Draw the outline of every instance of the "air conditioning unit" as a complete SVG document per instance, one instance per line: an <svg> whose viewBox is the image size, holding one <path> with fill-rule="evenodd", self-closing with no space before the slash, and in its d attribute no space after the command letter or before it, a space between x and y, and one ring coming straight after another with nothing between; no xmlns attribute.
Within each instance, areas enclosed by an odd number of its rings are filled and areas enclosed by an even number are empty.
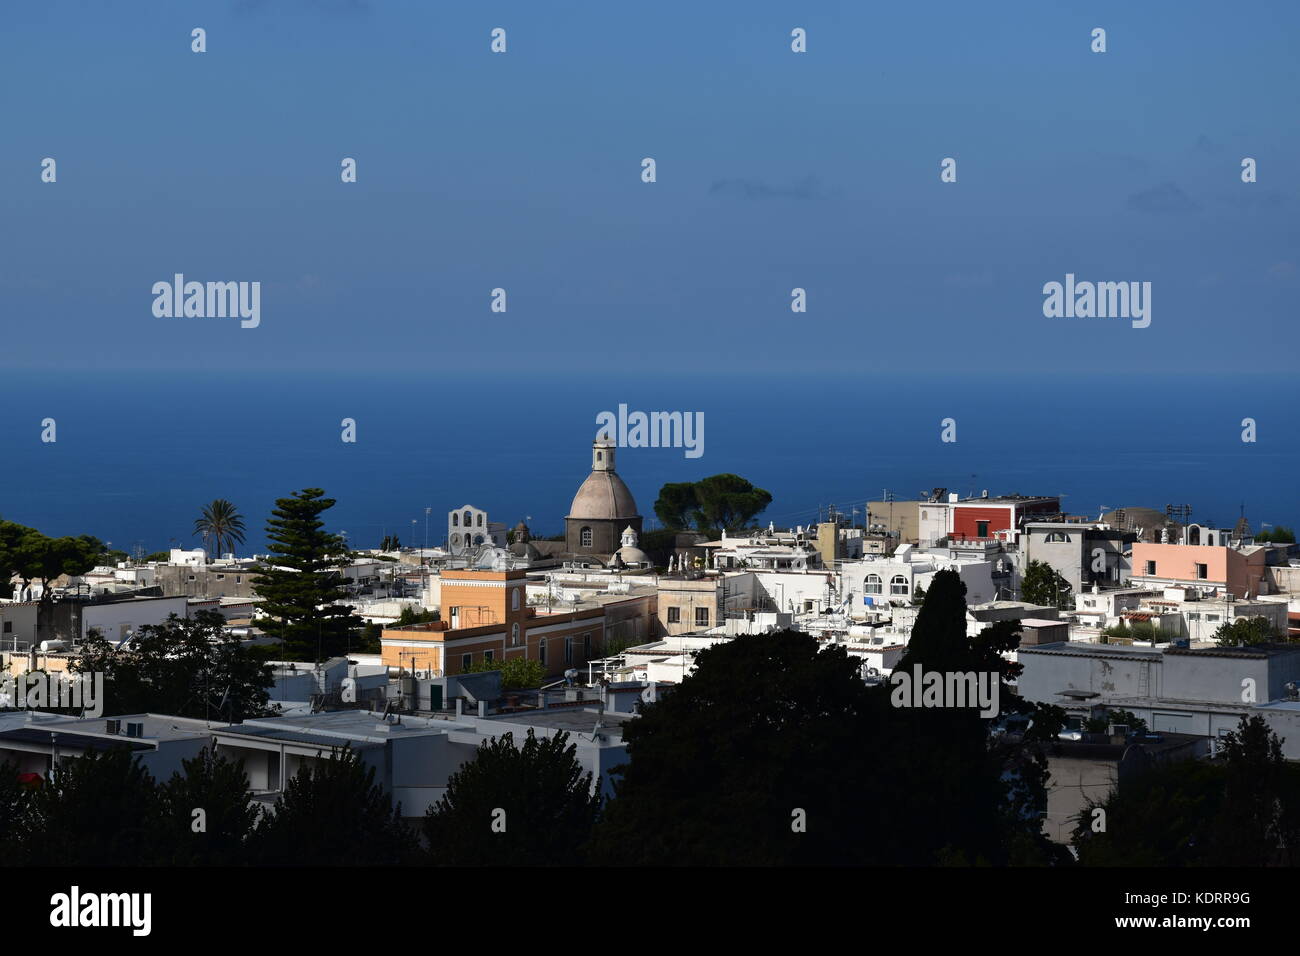
<svg viewBox="0 0 1300 956"><path fill-rule="evenodd" d="M121 733L121 721L117 719L111 719L106 721L106 730L109 735L117 735Z"/></svg>
<svg viewBox="0 0 1300 956"><path fill-rule="evenodd" d="M126 736L133 738L139 738L143 736L143 724L138 722L128 722L126 725Z"/></svg>

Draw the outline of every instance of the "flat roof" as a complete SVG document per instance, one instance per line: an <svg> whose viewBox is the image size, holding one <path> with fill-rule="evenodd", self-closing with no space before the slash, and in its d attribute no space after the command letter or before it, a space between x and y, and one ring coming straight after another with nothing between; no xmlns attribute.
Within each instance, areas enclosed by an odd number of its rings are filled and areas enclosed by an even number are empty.
<svg viewBox="0 0 1300 956"><path fill-rule="evenodd" d="M1115 656L1120 657L1145 657L1153 659L1159 659L1165 651L1153 648L1114 644L1096 644L1085 642L1056 642L1034 646L1020 646L1019 654L1047 654L1060 656L1099 657Z"/></svg>
<svg viewBox="0 0 1300 956"><path fill-rule="evenodd" d="M46 745L53 743L55 746L76 748L84 750L104 751L119 747L124 747L133 751L150 750L155 749L147 743L138 742L137 738L129 738L125 736L105 736L63 731L44 730L38 727L25 727L0 732L0 741Z"/></svg>

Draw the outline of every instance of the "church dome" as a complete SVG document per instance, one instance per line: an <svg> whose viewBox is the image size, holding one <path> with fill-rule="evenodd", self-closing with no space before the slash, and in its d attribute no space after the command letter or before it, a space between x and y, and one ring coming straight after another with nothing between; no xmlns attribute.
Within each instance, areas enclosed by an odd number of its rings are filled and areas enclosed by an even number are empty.
<svg viewBox="0 0 1300 956"><path fill-rule="evenodd" d="M576 519L595 520L625 519L637 516L637 507L631 492L621 478L614 471L593 471L580 486L572 502L568 517Z"/></svg>
<svg viewBox="0 0 1300 956"><path fill-rule="evenodd" d="M616 553L625 565L634 566L649 565L651 562L649 556L639 548L635 546L624 546Z"/></svg>

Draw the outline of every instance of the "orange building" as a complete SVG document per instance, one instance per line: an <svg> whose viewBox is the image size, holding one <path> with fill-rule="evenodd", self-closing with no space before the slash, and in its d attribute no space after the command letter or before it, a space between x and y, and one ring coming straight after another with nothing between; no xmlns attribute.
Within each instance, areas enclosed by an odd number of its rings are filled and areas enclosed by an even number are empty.
<svg viewBox="0 0 1300 956"><path fill-rule="evenodd" d="M630 611L649 620L654 614L653 598L642 596L559 613L540 613L526 604L526 571L446 570L441 575L441 618L438 622L383 629L381 637L383 664L394 668L441 671L445 677L466 673L470 666L486 660L506 660L519 657L540 661L550 675L603 656L608 620L625 623Z"/></svg>

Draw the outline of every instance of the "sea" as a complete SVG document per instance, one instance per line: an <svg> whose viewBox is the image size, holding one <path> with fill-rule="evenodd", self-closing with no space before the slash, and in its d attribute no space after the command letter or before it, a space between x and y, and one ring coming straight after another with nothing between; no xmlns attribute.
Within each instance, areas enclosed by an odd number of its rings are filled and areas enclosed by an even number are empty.
<svg viewBox="0 0 1300 956"><path fill-rule="evenodd" d="M276 498L316 486L338 501L324 519L355 548L374 547L389 533L415 546L443 544L449 511L471 503L510 527L525 519L535 537L560 533L573 494L589 472L598 414L619 411L704 413L703 455L691 459L684 448L621 448L616 463L651 528L659 487L723 472L740 475L773 495L759 521L785 527L814 522L832 506L847 515L888 493L905 500L939 487L963 494L1062 495L1065 511L1093 517L1114 507L1190 505L1192 521L1229 526L1244 514L1252 526L1300 524L1295 482L1300 472L1300 395L1293 377L1180 375L1166 369L1128 375L996 369L929 375L803 371L794 361L701 374L626 371L628 363L612 356L607 371L532 370L497 375L489 371L366 372L10 371L0 373L0 516L56 535L89 533L128 553L201 545L192 528L202 506L217 497L234 501L249 529L241 554L265 551L264 526ZM355 442L344 441L347 418L354 422Z"/></svg>

